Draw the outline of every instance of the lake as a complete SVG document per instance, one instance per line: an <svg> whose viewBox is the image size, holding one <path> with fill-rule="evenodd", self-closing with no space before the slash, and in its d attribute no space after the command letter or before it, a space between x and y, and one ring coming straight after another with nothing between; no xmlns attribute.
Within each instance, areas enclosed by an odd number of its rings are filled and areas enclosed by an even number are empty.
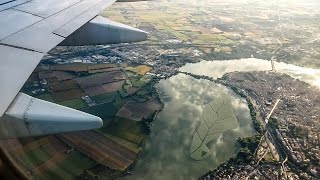
<svg viewBox="0 0 320 180"><path fill-rule="evenodd" d="M156 87L161 99L164 103L164 107L153 124L153 130L150 136L146 141L145 148L142 153L131 173L134 174L125 178L130 179L195 179L224 162L237 153L240 147L236 139L238 137L248 137L255 133L247 104L245 100L226 87L207 80L201 80L195 79L182 73L165 80L161 80ZM190 158L190 148L193 136L197 128L201 122L201 116L205 105L215 100L217 96L222 96L225 95L230 96L233 111L239 123L239 127L227 131L219 135L207 145L211 153L206 159L200 161Z"/></svg>
<svg viewBox="0 0 320 180"><path fill-rule="evenodd" d="M218 166L236 154L240 148L236 140L237 137L246 137L251 136L255 133L247 104L245 100L226 87L207 80L199 79L195 79L182 73L165 80L161 80L156 87L161 99L165 105L162 112L161 111L153 124L153 131L150 136L146 141L144 150L131 173L134 174L125 178L131 179L195 179ZM201 123L201 117L204 107L218 97L226 95L230 97L233 111L239 124L238 128L229 130L219 135L211 141L208 145L211 154L203 160L196 160L190 157L190 148L194 134ZM222 77L225 73L239 71L245 72L252 71L260 71L271 70L271 61L253 58L248 59L222 61L202 61L198 63L189 63L179 69L180 71L217 78ZM274 65L277 72L287 74L295 78L306 82L318 87L320 87L320 70L302 67L275 61Z"/></svg>

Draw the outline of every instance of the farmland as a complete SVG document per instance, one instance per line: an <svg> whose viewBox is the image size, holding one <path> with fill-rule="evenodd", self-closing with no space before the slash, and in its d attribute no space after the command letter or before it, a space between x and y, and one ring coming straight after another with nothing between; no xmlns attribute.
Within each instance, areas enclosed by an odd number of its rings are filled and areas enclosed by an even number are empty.
<svg viewBox="0 0 320 180"><path fill-rule="evenodd" d="M127 67L126 69L133 72L138 74L140 75L144 75L152 69L151 67L144 65L139 65L141 66L131 67Z"/></svg>
<svg viewBox="0 0 320 180"><path fill-rule="evenodd" d="M145 74L153 69L151 67L139 65L133 66L110 64L68 64L40 65L34 73L30 77L23 89L24 92L38 98L53 102L101 117L104 123L103 127L96 130L40 137L5 140L0 141L2 146L6 146L12 156L24 174L31 178L50 179L70 179L82 176L87 176L89 172L103 173L105 177L111 177L120 175L125 172L136 160L143 148L143 142L147 134L142 131L142 123L136 121L133 117L146 118L158 111L163 107L153 86L153 77ZM128 112L131 114L123 117L124 112ZM136 116L134 110L139 110ZM102 169L106 173L101 172Z"/></svg>
<svg viewBox="0 0 320 180"><path fill-rule="evenodd" d="M150 100L150 101L142 103L141 103L134 101L130 101L128 102L118 111L117 116L120 117L126 118L137 121L141 121L143 118L147 118L152 115L153 112L160 108L160 104L155 101L157 100Z"/></svg>
<svg viewBox="0 0 320 180"><path fill-rule="evenodd" d="M80 132L68 134L61 135L61 138L68 142L72 146L76 147L82 152L95 161L114 169L124 170L133 163L137 156L136 153L117 143L96 132L92 131L88 131L84 132Z"/></svg>

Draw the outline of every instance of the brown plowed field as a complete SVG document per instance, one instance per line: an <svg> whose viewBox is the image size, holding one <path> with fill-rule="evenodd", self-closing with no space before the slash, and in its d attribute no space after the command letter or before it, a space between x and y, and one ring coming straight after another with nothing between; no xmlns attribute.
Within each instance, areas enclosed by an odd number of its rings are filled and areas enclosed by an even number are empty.
<svg viewBox="0 0 320 180"><path fill-rule="evenodd" d="M52 96L56 102L58 102L68 100L75 99L85 95L85 93L80 89L72 89L70 90L55 92L52 93Z"/></svg>
<svg viewBox="0 0 320 180"><path fill-rule="evenodd" d="M122 87L123 81L118 81L116 82L110 83L102 85L102 87L105 91L105 93L108 93L113 92L118 90Z"/></svg>
<svg viewBox="0 0 320 180"><path fill-rule="evenodd" d="M113 68L118 67L118 65L114 64L91 64L88 66L88 70L94 70L98 69Z"/></svg>
<svg viewBox="0 0 320 180"><path fill-rule="evenodd" d="M2 147L3 147L14 156L18 156L25 152L27 152L49 143L48 137L45 137L38 140L32 141L31 143L27 143L26 145L21 144L21 142L17 139L4 140L0 143Z"/></svg>
<svg viewBox="0 0 320 180"><path fill-rule="evenodd" d="M90 96L96 96L102 94L106 93L105 92L105 90L101 87L103 86L96 86L92 87L89 87L85 89L83 89L85 92L86 93Z"/></svg>
<svg viewBox="0 0 320 180"><path fill-rule="evenodd" d="M88 70L89 73L92 74L104 72L118 71L122 69L121 67L117 67L113 68L106 68L100 69Z"/></svg>
<svg viewBox="0 0 320 180"><path fill-rule="evenodd" d="M68 80L75 78L75 75L73 75L67 72L61 71L55 71L53 72L55 76L55 77L61 81Z"/></svg>
<svg viewBox="0 0 320 180"><path fill-rule="evenodd" d="M161 104L156 100L150 100L150 101L143 103L136 102L134 101L130 101L128 102L118 111L117 116L137 121L141 121L143 119L141 118L146 118L157 110L158 110L161 108Z"/></svg>
<svg viewBox="0 0 320 180"><path fill-rule="evenodd" d="M81 88L84 89L86 88L100 85L117 81L120 81L117 79L125 77L124 76L124 72L122 71L112 71L114 72L104 73L100 73L89 76L83 77L79 78L81 77L75 79Z"/></svg>
<svg viewBox="0 0 320 180"><path fill-rule="evenodd" d="M23 145L19 142L19 139L15 139L5 140L0 142L1 146L3 146L10 152L12 156L17 157L23 154L38 148L41 146L46 149L46 151L53 157L42 164L32 169L32 174L35 175L40 174L45 171L49 168L54 165L58 162L63 160L67 157L67 153L66 153L70 148L64 143L59 139L54 136L48 136L42 138ZM19 166L20 170L28 175L29 170L22 164L18 162L20 161L16 161L17 165Z"/></svg>
<svg viewBox="0 0 320 180"><path fill-rule="evenodd" d="M88 66L87 64L77 63L72 63L70 64L57 64L52 66L51 69L51 70L60 71L68 71L79 72L83 72L88 70Z"/></svg>
<svg viewBox="0 0 320 180"><path fill-rule="evenodd" d="M61 138L80 151L96 161L101 163L111 168L120 170L124 170L130 166L134 161L138 155L136 153L121 145L109 139L104 136L93 131L86 131L84 132L79 132L61 135Z"/></svg>
<svg viewBox="0 0 320 180"><path fill-rule="evenodd" d="M96 96L102 94L104 94L117 91L118 90L122 87L123 81L116 81L118 82L114 82L101 85L92 87L85 88L84 91L88 94L90 95L88 96Z"/></svg>
<svg viewBox="0 0 320 180"><path fill-rule="evenodd" d="M50 84L50 88L54 91L58 92L59 91L64 91L72 89L79 89L79 87L76 81L74 80L65 80L67 81L63 81L53 85L51 86Z"/></svg>
<svg viewBox="0 0 320 180"><path fill-rule="evenodd" d="M0 143L1 148L5 149L6 150L11 153L16 153L14 152L18 149L22 149L23 147L23 146L19 141L18 139L7 139L5 140L1 140Z"/></svg>

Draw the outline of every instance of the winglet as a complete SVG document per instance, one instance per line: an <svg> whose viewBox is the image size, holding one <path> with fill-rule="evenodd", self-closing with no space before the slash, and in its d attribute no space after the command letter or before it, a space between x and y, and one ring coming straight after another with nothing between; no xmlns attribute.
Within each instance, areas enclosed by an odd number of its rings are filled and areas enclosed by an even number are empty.
<svg viewBox="0 0 320 180"><path fill-rule="evenodd" d="M125 43L143 41L147 39L147 32L141 30L133 27L116 22L112 21L101 16L97 16L89 22L77 30L72 34L65 39L60 45L65 46L70 46L95 45L111 44L118 43Z"/></svg>
<svg viewBox="0 0 320 180"><path fill-rule="evenodd" d="M76 110L63 106L38 99L27 95L22 93L19 93L16 98L5 113L4 119L1 120L0 127L4 130L1 130L1 137L20 137L40 135L52 134L75 131L95 129L100 128L103 124L102 120L99 117Z"/></svg>

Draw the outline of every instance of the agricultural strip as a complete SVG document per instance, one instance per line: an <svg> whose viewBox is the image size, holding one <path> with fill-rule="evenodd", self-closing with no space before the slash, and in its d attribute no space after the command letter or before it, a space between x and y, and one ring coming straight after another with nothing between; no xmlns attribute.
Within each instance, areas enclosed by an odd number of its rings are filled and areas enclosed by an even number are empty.
<svg viewBox="0 0 320 180"><path fill-rule="evenodd" d="M118 117L121 117L131 119L136 121L140 121L144 118L146 118L156 111L160 109L161 108L161 104L159 104L157 100L153 100L143 103L139 103L134 101L130 101L123 106L119 111L117 114Z"/></svg>
<svg viewBox="0 0 320 180"><path fill-rule="evenodd" d="M80 151L84 153L91 158L100 163L114 169L123 170L127 169L134 161L137 157L136 153L126 148L111 140L102 135L92 131L86 131L84 132L80 132L69 134L60 135L61 138Z"/></svg>

